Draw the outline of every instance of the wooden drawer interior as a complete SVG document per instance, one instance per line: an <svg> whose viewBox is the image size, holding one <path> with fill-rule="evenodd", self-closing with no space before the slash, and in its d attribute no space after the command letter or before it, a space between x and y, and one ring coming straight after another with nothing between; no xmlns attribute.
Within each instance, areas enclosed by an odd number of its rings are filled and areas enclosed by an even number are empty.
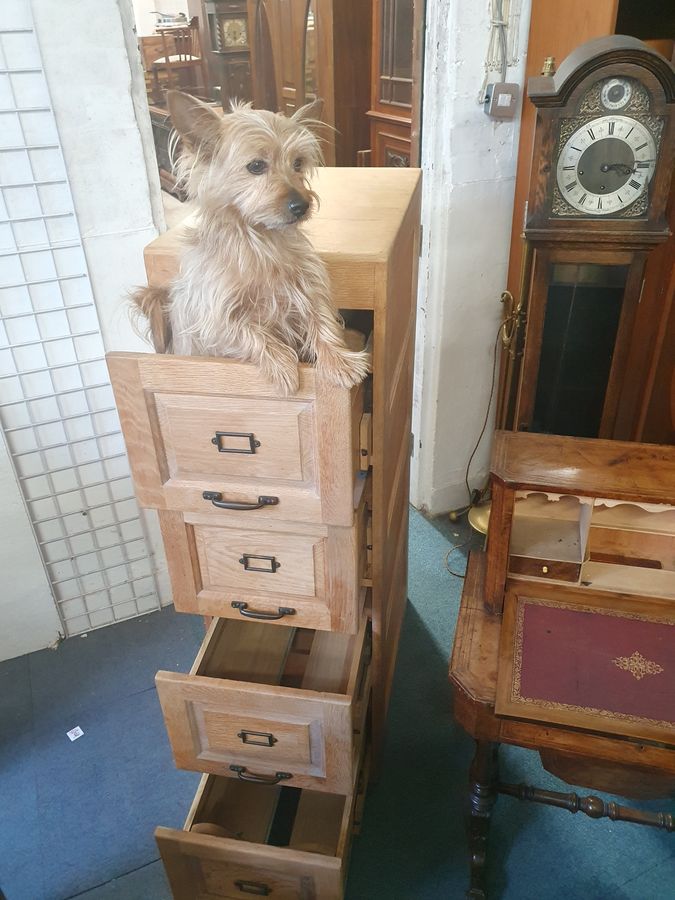
<svg viewBox="0 0 675 900"><path fill-rule="evenodd" d="M265 624L218 619L213 623L189 675L159 671L155 680L177 766L246 780L252 778L326 790L351 792L365 725L365 714L370 688L370 623L365 617L356 636L305 629L274 629Z"/></svg>
<svg viewBox="0 0 675 900"><path fill-rule="evenodd" d="M269 896L282 900L305 898L337 900L343 896L344 872L349 849L354 804L352 795L321 794L310 790L285 787L252 785L207 775L202 781L182 832L163 828L157 829L156 836L175 900L240 900L245 896Z"/></svg>
<svg viewBox="0 0 675 900"><path fill-rule="evenodd" d="M511 556L576 563L582 562L584 558L593 501L570 495L550 495L539 493L517 492L513 516L510 550Z"/></svg>

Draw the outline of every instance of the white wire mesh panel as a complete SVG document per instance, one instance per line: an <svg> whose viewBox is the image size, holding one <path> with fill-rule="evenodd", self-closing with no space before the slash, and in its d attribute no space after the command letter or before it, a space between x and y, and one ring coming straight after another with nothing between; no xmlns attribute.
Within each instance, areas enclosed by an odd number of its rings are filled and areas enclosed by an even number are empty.
<svg viewBox="0 0 675 900"><path fill-rule="evenodd" d="M67 637L160 607L154 567L133 490L125 449L104 358L104 349L68 181L35 33L25 3L17 3L15 20L6 11L0 19L0 422L27 505Z"/></svg>

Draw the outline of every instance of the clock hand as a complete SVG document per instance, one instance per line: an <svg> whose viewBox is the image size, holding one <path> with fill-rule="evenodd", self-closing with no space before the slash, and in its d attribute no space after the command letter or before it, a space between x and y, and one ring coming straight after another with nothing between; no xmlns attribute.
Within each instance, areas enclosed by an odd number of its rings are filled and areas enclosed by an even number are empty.
<svg viewBox="0 0 675 900"><path fill-rule="evenodd" d="M624 175L629 175L634 173L635 169L628 165L623 163L605 163L600 166L601 172L605 173L610 171L614 171Z"/></svg>

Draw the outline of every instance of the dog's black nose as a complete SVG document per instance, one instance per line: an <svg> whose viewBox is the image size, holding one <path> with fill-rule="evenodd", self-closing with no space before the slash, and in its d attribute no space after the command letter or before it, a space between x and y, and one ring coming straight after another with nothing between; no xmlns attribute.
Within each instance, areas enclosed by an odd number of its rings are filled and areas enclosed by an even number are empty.
<svg viewBox="0 0 675 900"><path fill-rule="evenodd" d="M288 202L288 208L295 218L299 219L306 213L309 208L309 202L305 200L298 194L293 193Z"/></svg>

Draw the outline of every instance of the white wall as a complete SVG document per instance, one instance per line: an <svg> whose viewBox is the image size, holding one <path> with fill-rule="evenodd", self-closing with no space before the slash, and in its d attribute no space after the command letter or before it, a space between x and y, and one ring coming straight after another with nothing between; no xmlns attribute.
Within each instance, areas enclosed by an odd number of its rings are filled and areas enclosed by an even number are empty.
<svg viewBox="0 0 675 900"><path fill-rule="evenodd" d="M78 15L64 18L62 0L31 0L32 10L74 202L106 351L150 349L133 331L127 312L126 297L130 289L146 282L143 255L144 247L166 228L142 68L137 45L132 0L78 0ZM162 604L171 601L171 591L157 518L153 511L141 512L155 560ZM187 11L186 0L158 6L153 1L147 5L152 9Z"/></svg>
<svg viewBox="0 0 675 900"><path fill-rule="evenodd" d="M78 0L78 16L64 17L61 0L31 0L34 20L73 197L106 349L147 349L131 329L123 299L131 286L145 283L142 249L164 228L159 179L152 142L152 135L140 62L133 35L133 16L129 0Z"/></svg>
<svg viewBox="0 0 675 900"><path fill-rule="evenodd" d="M151 542L138 514L102 356L104 349L145 348L129 327L124 298L130 287L144 281L142 250L164 224L149 118L133 25L132 0L79 0L76 15L64 17L61 0L12 0L0 10L0 116L0 406L0 490L4 499L0 512L0 570L5 578L0 595L0 659L49 646L62 631L69 635L155 609L171 599L160 542L151 521Z"/></svg>
<svg viewBox="0 0 675 900"><path fill-rule="evenodd" d="M505 287L510 238L519 120L499 122L487 117L477 102L490 31L489 3L472 0L436 0L427 4L422 143L424 182L422 206L423 240L420 268L416 371L413 424L416 441L411 474L411 500L434 515L467 504L464 473L484 418L490 389L493 347L500 319L500 294ZM522 84L531 0L522 0L519 41L520 63L508 71L507 80ZM471 486L481 486L487 474L491 426L472 466Z"/></svg>
<svg viewBox="0 0 675 900"><path fill-rule="evenodd" d="M0 437L0 537L0 571L2 575L2 589L0 593L0 660L8 659L52 644L59 638L61 624L52 595L50 584L43 565L5 443Z"/></svg>

